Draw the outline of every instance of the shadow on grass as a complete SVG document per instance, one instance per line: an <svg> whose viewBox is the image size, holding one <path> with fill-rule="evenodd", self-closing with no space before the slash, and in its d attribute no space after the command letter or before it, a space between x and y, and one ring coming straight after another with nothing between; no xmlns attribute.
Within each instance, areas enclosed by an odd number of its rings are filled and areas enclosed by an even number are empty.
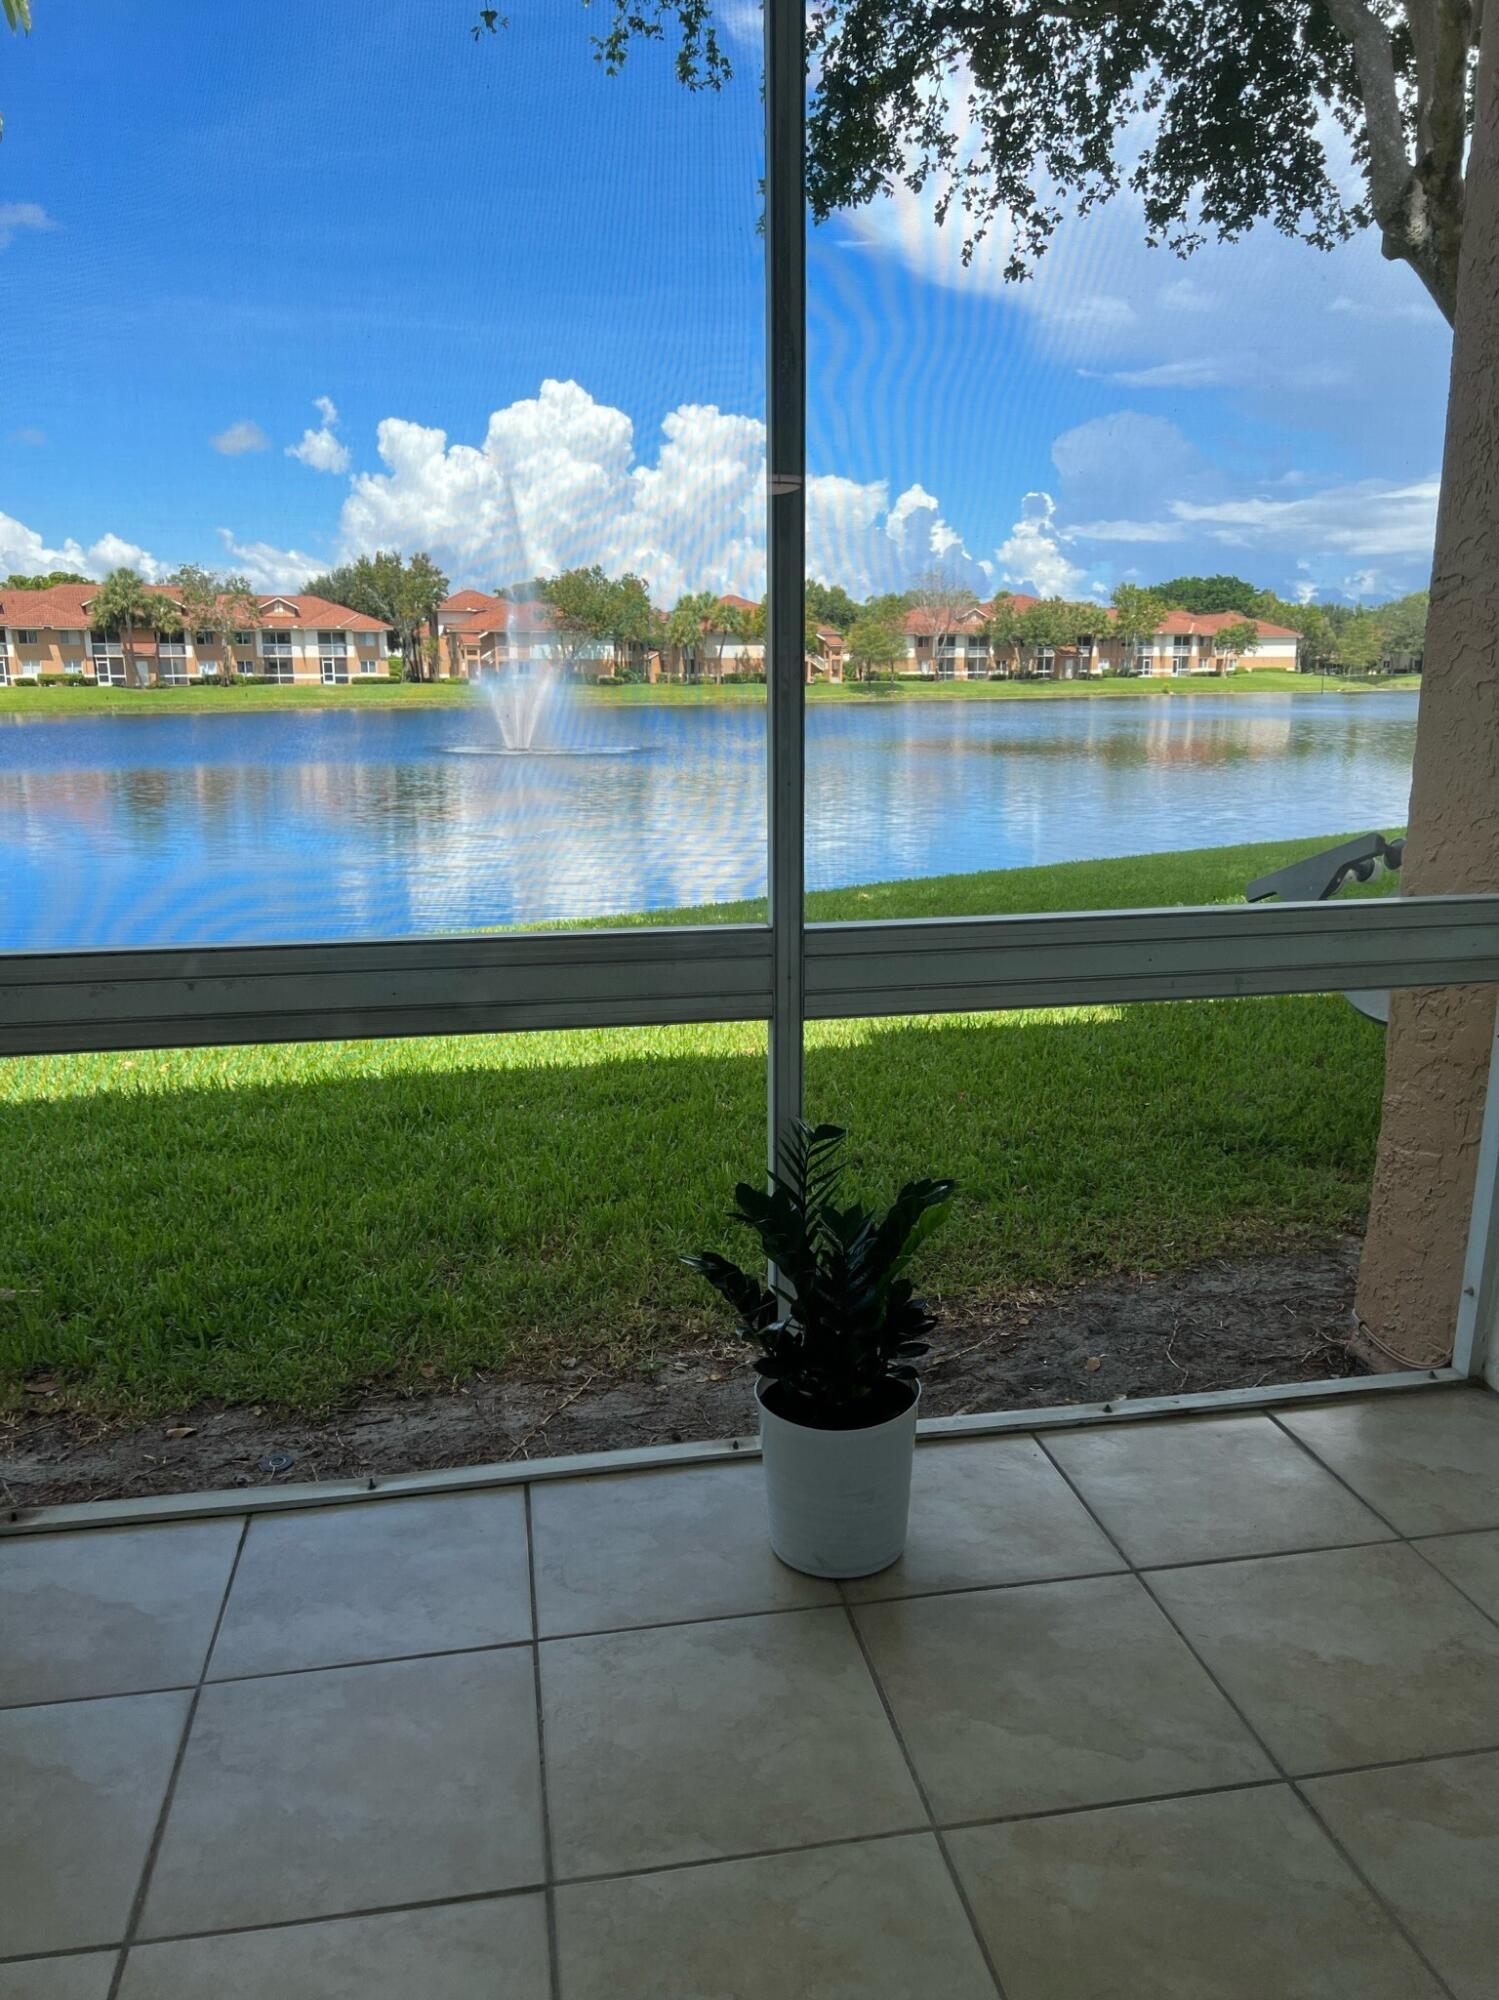
<svg viewBox="0 0 1499 2000"><path fill-rule="evenodd" d="M9 1188L0 1216L0 1314L0 1380L53 1372L81 1403L167 1407L205 1396L310 1406L362 1383L573 1355L621 1364L717 1322L679 1254L735 1238L724 1217L734 1180L753 1170L763 1141L763 1057L699 1030L592 1034L583 1060L567 1061L570 1037L488 1038L463 1043L363 1045L359 1072L341 1076L325 1049L312 1072L288 1082L304 1050L205 1051L175 1058L180 1084L27 1097L23 1077L0 1106ZM851 1127L856 1181L878 1190L926 1170L956 1174L961 1197L919 1274L926 1286L952 1297L1154 1269L1357 1226L1374 1157L1383 1038L1339 999L1185 1003L1069 1014L825 1024L809 1032L809 1110Z"/></svg>

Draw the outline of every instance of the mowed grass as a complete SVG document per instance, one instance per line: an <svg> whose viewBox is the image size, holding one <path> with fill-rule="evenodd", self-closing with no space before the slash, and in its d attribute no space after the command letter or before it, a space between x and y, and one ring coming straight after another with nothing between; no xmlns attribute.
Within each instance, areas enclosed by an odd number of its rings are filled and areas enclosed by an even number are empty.
<svg viewBox="0 0 1499 2000"><path fill-rule="evenodd" d="M14 1400L27 1378L55 1378L63 1402L107 1413L179 1407L205 1397L315 1409L367 1383L429 1384L500 1365L641 1364L721 1322L679 1255L735 1239L723 1216L734 1179L754 1171L763 1142L764 1028L751 1024L10 1060L0 1067L0 1293L0 1383ZM817 1025L808 1032L809 1110L850 1126L858 1182L878 1191L925 1170L956 1174L962 1188L949 1227L925 1253L922 1282L949 1299L1173 1266L1356 1227L1364 1206L1378 1123L1384 1039L1339 998L1303 997ZM811 899L822 919L1237 899L1247 877L1327 843L1301 842L844 890Z"/></svg>
<svg viewBox="0 0 1499 2000"><path fill-rule="evenodd" d="M475 697L469 683L460 679L408 684L382 677L340 685L183 685L142 689L84 686L0 687L0 715L67 716L103 713L144 717L186 713L237 714L324 708L445 708L462 705ZM1112 678L1081 682L900 680L894 683L813 683L806 696L813 705L849 702L1169 698L1207 694L1358 692L1419 689L1419 676L1404 676L1375 683L1356 683L1275 669L1257 669L1222 678L1207 676ZM607 706L764 706L764 684L692 684L658 683L585 688L585 699Z"/></svg>
<svg viewBox="0 0 1499 2000"><path fill-rule="evenodd" d="M473 695L465 681L406 683L383 675L338 686L277 684L223 686L188 684L145 688L77 686L0 687L0 715L71 717L105 714L141 717L210 712L233 715L284 710L339 708L446 708L464 705Z"/></svg>

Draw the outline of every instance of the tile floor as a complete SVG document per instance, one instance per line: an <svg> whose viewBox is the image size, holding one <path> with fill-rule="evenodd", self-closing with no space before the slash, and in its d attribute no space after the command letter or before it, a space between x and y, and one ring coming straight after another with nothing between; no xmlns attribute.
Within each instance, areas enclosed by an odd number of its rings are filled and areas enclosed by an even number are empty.
<svg viewBox="0 0 1499 2000"><path fill-rule="evenodd" d="M0 1538L0 2000L800 2000L1499 2000L1499 1396L1449 1389L1253 1414L923 1444L918 1453L908 1556L884 1576L841 1588L794 1576L766 1553L758 1466L731 1463L213 1521Z"/></svg>

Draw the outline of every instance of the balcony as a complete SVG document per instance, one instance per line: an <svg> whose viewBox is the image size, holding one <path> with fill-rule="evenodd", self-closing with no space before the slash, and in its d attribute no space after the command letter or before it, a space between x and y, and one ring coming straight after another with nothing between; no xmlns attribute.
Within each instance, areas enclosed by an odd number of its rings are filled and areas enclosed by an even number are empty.
<svg viewBox="0 0 1499 2000"><path fill-rule="evenodd" d="M1477 1388L1370 1392L1240 1414L928 1438L918 1450L910 1548L896 1570L841 1587L781 1569L765 1548L758 1465L727 1450L686 1463L581 1476L554 1462L511 1484L472 1472L319 1506L310 1488L199 1500L182 1516L93 1529L34 1518L0 1544L0 1993L8 2000L222 2000L284 1993L298 2000L807 1995L899 2000L1241 2000L1478 2000L1499 1990L1499 1400Z"/></svg>

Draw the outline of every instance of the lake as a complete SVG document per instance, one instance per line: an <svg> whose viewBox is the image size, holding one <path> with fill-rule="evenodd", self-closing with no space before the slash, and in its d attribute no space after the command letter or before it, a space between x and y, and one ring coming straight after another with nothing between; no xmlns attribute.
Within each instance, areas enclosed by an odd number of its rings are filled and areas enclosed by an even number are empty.
<svg viewBox="0 0 1499 2000"><path fill-rule="evenodd" d="M757 707L579 707L561 734L576 755L502 756L489 710L467 709L0 719L0 850L5 857L0 949L30 949L414 935L751 897L765 889L764 710ZM1417 709L1413 693L1042 700L924 700L816 705L808 711L808 881L811 888L1390 826L1406 816Z"/></svg>

